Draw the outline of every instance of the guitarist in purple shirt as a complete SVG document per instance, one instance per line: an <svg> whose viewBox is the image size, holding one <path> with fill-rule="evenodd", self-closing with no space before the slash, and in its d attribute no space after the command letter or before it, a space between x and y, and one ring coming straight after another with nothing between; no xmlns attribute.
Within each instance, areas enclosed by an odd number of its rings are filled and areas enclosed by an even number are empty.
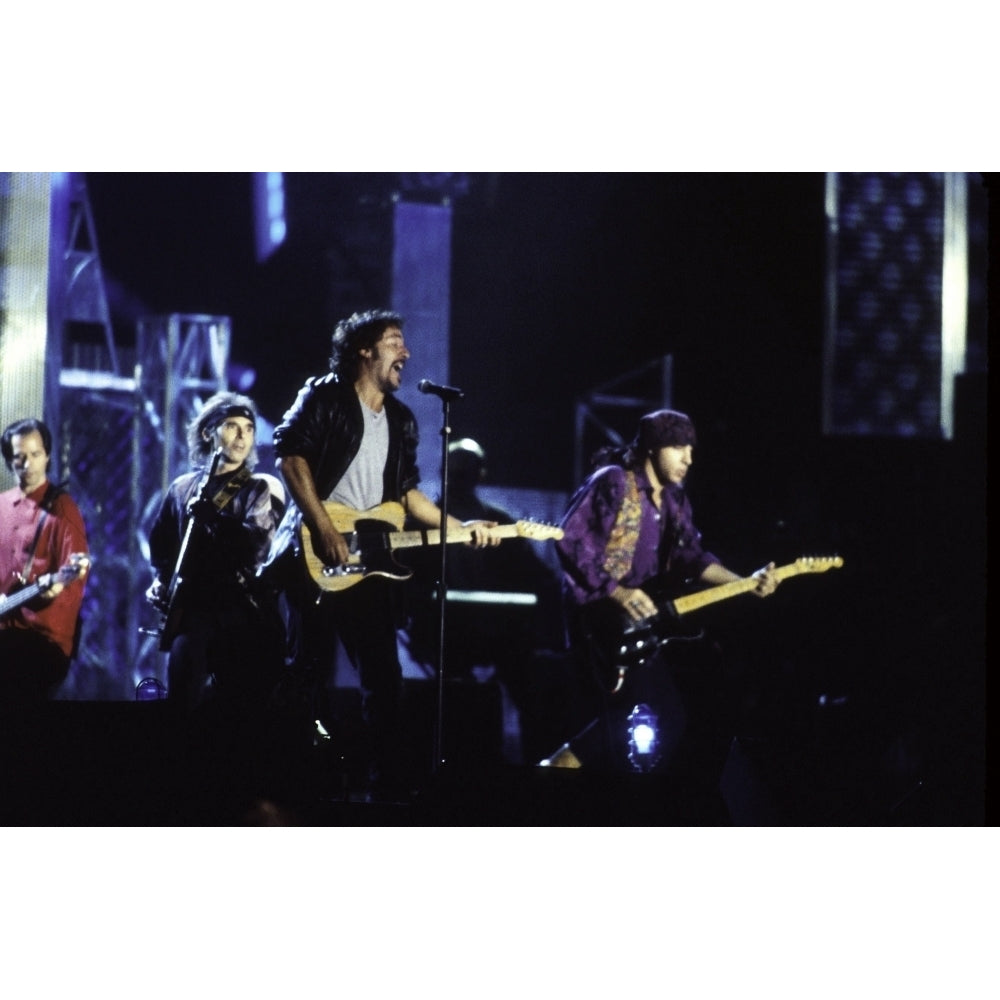
<svg viewBox="0 0 1000 1000"><path fill-rule="evenodd" d="M595 677L607 698L608 713L601 725L590 727L592 739L606 741L602 749L628 766L625 754L628 727L623 718L637 703L657 700L658 688L670 683L662 663L622 660L619 643L623 635L665 615L661 606L664 597L675 597L695 583L701 586L725 584L742 579L702 546L702 536L693 523L691 505L683 487L692 464L696 437L691 419L675 410L660 410L642 416L635 439L624 448L605 448L594 457L595 470L572 497L561 525L565 536L555 544L563 572L564 605L571 647L588 674ZM755 593L763 598L774 592L778 582L773 562L755 573ZM570 744L555 764L567 766L587 765ZM654 634L650 657L661 648Z"/></svg>

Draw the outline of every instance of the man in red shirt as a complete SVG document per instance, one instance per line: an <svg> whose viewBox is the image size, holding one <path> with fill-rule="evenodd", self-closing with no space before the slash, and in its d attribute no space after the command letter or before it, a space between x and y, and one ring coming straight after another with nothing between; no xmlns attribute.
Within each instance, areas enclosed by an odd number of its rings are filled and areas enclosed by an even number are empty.
<svg viewBox="0 0 1000 1000"><path fill-rule="evenodd" d="M19 481L17 486L0 494L0 707L39 703L51 696L68 673L84 590L88 546L84 522L78 507L64 489L47 479L53 436L43 421L29 417L8 426L0 439L4 461ZM20 599L32 592L29 600Z"/></svg>

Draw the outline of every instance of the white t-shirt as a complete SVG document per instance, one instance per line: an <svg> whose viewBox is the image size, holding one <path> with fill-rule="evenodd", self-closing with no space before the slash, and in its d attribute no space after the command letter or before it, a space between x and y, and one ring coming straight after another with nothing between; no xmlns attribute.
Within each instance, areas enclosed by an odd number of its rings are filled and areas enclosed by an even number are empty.
<svg viewBox="0 0 1000 1000"><path fill-rule="evenodd" d="M375 412L362 403L364 422L364 433L359 451L329 496L329 500L341 503L360 511L369 509L381 503L383 493L384 473L389 447L389 431L386 411Z"/></svg>

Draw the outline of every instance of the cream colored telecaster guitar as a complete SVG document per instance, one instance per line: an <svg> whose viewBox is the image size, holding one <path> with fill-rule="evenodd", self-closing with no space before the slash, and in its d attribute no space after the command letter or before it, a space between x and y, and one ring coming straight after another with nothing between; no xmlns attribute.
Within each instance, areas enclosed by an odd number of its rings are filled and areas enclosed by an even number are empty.
<svg viewBox="0 0 1000 1000"><path fill-rule="evenodd" d="M374 575L404 580L412 576L412 570L399 563L393 555L394 550L412 547L439 545L441 541L441 529L402 530L405 520L405 510L399 503L390 502L362 511L329 500L324 506L335 528L346 537L352 556L347 564L335 567L327 566L313 552L309 528L302 526L304 556L309 574L319 587L326 591L341 591ZM532 540L559 539L564 534L560 527L521 520L513 524L500 525L493 531L504 539L517 537ZM470 541L473 536L472 529L448 530L446 537L447 544Z"/></svg>

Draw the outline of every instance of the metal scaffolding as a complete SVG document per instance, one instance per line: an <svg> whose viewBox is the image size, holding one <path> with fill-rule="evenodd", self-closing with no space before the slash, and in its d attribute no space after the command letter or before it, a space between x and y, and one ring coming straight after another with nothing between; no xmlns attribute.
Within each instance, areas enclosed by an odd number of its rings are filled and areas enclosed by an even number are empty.
<svg viewBox="0 0 1000 1000"><path fill-rule="evenodd" d="M619 446L630 440L640 416L645 412L672 406L673 355L665 355L639 368L631 370L597 387L578 399L575 408L574 463L574 483L581 483L589 471L586 466L591 454L603 445ZM628 417L629 423L623 424L622 413Z"/></svg>
<svg viewBox="0 0 1000 1000"><path fill-rule="evenodd" d="M148 567L148 533L170 481L189 467L185 431L209 394L225 389L231 338L230 318L222 316L170 314L138 320L135 349L94 354L100 366L63 368L60 374L62 427L60 437L74 495L83 513L94 559L84 604L80 651L60 695L69 699L131 699L140 680L150 676L165 682L165 664L156 638L139 630L156 625L156 616L143 597L151 579ZM121 374L127 365L132 374Z"/></svg>

